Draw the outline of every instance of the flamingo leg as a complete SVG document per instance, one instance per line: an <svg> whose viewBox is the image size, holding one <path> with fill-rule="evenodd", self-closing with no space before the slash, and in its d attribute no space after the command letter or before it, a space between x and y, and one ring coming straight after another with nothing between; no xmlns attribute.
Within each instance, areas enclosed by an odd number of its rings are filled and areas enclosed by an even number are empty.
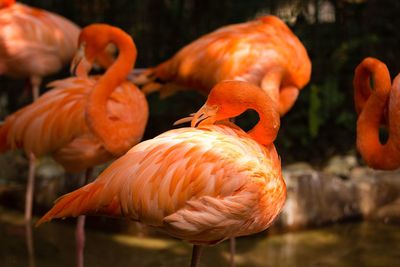
<svg viewBox="0 0 400 267"><path fill-rule="evenodd" d="M34 187L35 169L36 159L35 155L31 152L29 155L29 171L27 185L26 191L25 206L25 222L30 224L32 219L32 209L33 197Z"/></svg>
<svg viewBox="0 0 400 267"><path fill-rule="evenodd" d="M32 209L34 186L35 170L36 158L32 151L29 155L29 171L26 191L25 202L25 220L26 236L27 248L29 260L29 267L35 267L34 256L34 252L33 237L31 221L32 221Z"/></svg>
<svg viewBox="0 0 400 267"><path fill-rule="evenodd" d="M230 267L235 267L235 258L236 246L236 242L235 237L231 237L229 240L230 246Z"/></svg>
<svg viewBox="0 0 400 267"><path fill-rule="evenodd" d="M82 215L78 217L77 222L75 236L76 236L76 240L77 266L79 267L83 267L84 265L84 256L85 236L85 228L84 230L86 216ZM85 173L84 178L81 182L81 186L86 184L89 182L92 172L93 168L88 168Z"/></svg>
<svg viewBox="0 0 400 267"><path fill-rule="evenodd" d="M204 246L202 245L193 245L192 256L191 263L190 267L198 267L199 265L201 255L204 248Z"/></svg>
<svg viewBox="0 0 400 267"><path fill-rule="evenodd" d="M36 101L39 97L40 91L40 87L42 79L41 77L37 76L32 76L31 75L30 80L32 87L33 102L34 101Z"/></svg>

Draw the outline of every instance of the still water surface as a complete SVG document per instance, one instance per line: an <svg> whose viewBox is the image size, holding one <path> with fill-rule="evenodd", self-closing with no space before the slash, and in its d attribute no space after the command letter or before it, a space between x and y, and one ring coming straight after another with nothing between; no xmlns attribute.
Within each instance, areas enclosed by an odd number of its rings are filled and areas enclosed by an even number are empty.
<svg viewBox="0 0 400 267"><path fill-rule="evenodd" d="M269 236L267 237L260 235L252 237L239 238L237 242L237 256L236 261L238 267L335 267L400 267L400 227L396 225L388 225L380 223L363 222L340 224L322 228ZM120 267L189 266L191 246L186 243L171 239L153 238L142 238L133 236L117 234L109 234L94 230L88 230L85 263L87 267ZM34 228L35 256L36 267L68 267L75 266L75 254L74 225L57 221ZM0 208L0 266L11 267L29 267L24 236L23 218L21 214ZM225 242L216 246L207 248L201 260L201 266L217 267L228 266L228 244Z"/></svg>

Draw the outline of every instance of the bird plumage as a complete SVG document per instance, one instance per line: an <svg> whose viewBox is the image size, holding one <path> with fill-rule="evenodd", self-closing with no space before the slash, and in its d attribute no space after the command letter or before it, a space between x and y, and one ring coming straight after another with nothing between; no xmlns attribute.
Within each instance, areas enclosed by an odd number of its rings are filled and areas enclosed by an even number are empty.
<svg viewBox="0 0 400 267"><path fill-rule="evenodd" d="M169 131L153 139L138 144L116 161L92 183L59 199L54 208L41 219L40 223L56 218L86 214L92 214L128 217L163 230L176 237L187 240L193 243L208 244L216 243L231 237L251 234L266 229L279 212L283 204L285 192L280 169L280 160L273 145L266 147L261 146L241 130L222 125L214 125L197 128L183 128ZM275 203L275 208L267 211L262 207L271 207Z"/></svg>
<svg viewBox="0 0 400 267"><path fill-rule="evenodd" d="M18 3L0 9L0 73L9 76L17 78L24 78L34 76L43 77L57 72L65 65L69 63L75 52L77 47L77 41L80 29L77 25L65 18L50 12Z"/></svg>
<svg viewBox="0 0 400 267"><path fill-rule="evenodd" d="M229 238L256 233L267 228L277 216L282 208L286 197L286 187L282 177L280 160L273 144L279 128L280 120L274 101L259 87L250 83L237 81L224 81L212 88L205 104L190 118L192 127L172 130L137 145L112 164L93 182L60 198L51 210L39 220L38 224L57 218L87 214L106 215L129 218L152 226L164 231L173 236L193 243L192 266L197 266L202 245L217 243ZM259 115L260 121L247 133L227 120L248 110L253 108Z"/></svg>
<svg viewBox="0 0 400 267"><path fill-rule="evenodd" d="M119 155L114 155L106 150L100 139L88 126L85 114L85 108L89 93L97 83L99 77L84 78L80 77L73 77L62 80L54 81L48 85L53 89L46 93L36 101L13 114L8 117L0 128L0 150L23 148L26 153L32 152L37 156L42 156L46 154L51 154L69 171L81 171L87 168L107 161ZM108 116L113 120L121 120L137 128L136 135L132 135L131 145L139 142L143 134L148 115L142 113L147 110L147 103L143 94L131 83L125 82L112 93L107 103Z"/></svg>
<svg viewBox="0 0 400 267"><path fill-rule="evenodd" d="M297 97L298 91L308 83L311 73L311 62L303 45L283 21L274 16L266 16L249 22L225 26L201 37L179 50L173 57L133 79L138 85L144 85L143 90L149 92L160 90L161 94L167 96L177 90L188 88L194 88L206 95L213 86L222 80L238 80L250 82L264 88L274 98L280 98L283 113L290 109Z"/></svg>

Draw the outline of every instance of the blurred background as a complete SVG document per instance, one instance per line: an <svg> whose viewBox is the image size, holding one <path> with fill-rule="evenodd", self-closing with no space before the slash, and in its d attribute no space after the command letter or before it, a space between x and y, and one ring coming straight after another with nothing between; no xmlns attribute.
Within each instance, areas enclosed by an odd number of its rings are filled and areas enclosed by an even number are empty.
<svg viewBox="0 0 400 267"><path fill-rule="evenodd" d="M274 14L284 20L304 44L312 61L312 75L310 83L302 90L294 107L282 120L276 146L281 157L289 193L285 209L278 221L269 233L272 237L265 239L265 233L239 242L237 266L397 266L400 261L400 233L398 226L400 219L400 178L397 172L377 172L366 167L355 150L356 114L354 110L352 81L355 68L365 56L373 56L386 63L393 78L400 70L400 1L388 0L314 0L306 1L284 0L249 0L243 1L221 0L93 0L87 1L27 0L19 2L57 13L73 21L82 27L95 22L108 23L119 27L131 34L138 49L137 67L142 68L153 66L170 57L183 46L203 35L225 25L247 21L265 14ZM165 266L181 266L187 264L190 250L187 245L168 239L151 239L160 235L150 230L122 221L95 218L88 221L89 228L95 229L92 237L88 238L88 266L130 266L135 263L139 266L160 266L162 260L167 262ZM17 225L22 210L27 163L23 153L12 152L0 157L0 186L1 222L0 239L6 246L0 253L0 266L24 266L25 247L20 233L10 226ZM157 94L149 95L150 116L144 139L151 138L171 128L173 122L197 110L206 99L195 92L182 92L162 101ZM73 266L73 219L70 224L52 223L48 228L44 226L36 230L39 266ZM49 159L42 159L39 167L35 213L42 214L61 193L69 191L77 185L76 179L64 178L63 169ZM31 101L31 96L24 91L24 81L0 77L0 119ZM226 244L216 249L208 249L202 266L227 266ZM237 121L246 130L256 121L255 114L247 113ZM67 68L56 75L46 77L40 92L45 92L44 83L70 75ZM111 232L115 235L111 240L104 232ZM132 240L120 234L132 234ZM90 245L91 239L95 240L96 247ZM286 232L301 229L301 232ZM138 234L148 239L137 238Z"/></svg>

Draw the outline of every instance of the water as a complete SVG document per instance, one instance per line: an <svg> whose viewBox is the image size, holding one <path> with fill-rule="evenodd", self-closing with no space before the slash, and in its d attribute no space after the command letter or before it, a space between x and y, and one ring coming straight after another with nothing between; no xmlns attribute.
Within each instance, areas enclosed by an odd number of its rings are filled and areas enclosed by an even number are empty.
<svg viewBox="0 0 400 267"><path fill-rule="evenodd" d="M365 222L340 224L318 229L269 236L259 235L251 237L239 238L237 242L237 254L236 261L238 267L262 266L267 267L400 267L400 228L395 225L388 225L380 223ZM162 266L189 266L191 246L178 240L164 238L142 238L133 236L117 234L109 234L94 230L87 230L87 244L85 254L85 267L92 267L119 267L130 266L139 267ZM48 267L52 266L67 267L75 266L75 248L74 225L57 220L34 229L36 267ZM24 267L28 265L22 214L0 208L0 266ZM201 266L208 266L213 267L228 266L228 242L206 248L201 260Z"/></svg>

